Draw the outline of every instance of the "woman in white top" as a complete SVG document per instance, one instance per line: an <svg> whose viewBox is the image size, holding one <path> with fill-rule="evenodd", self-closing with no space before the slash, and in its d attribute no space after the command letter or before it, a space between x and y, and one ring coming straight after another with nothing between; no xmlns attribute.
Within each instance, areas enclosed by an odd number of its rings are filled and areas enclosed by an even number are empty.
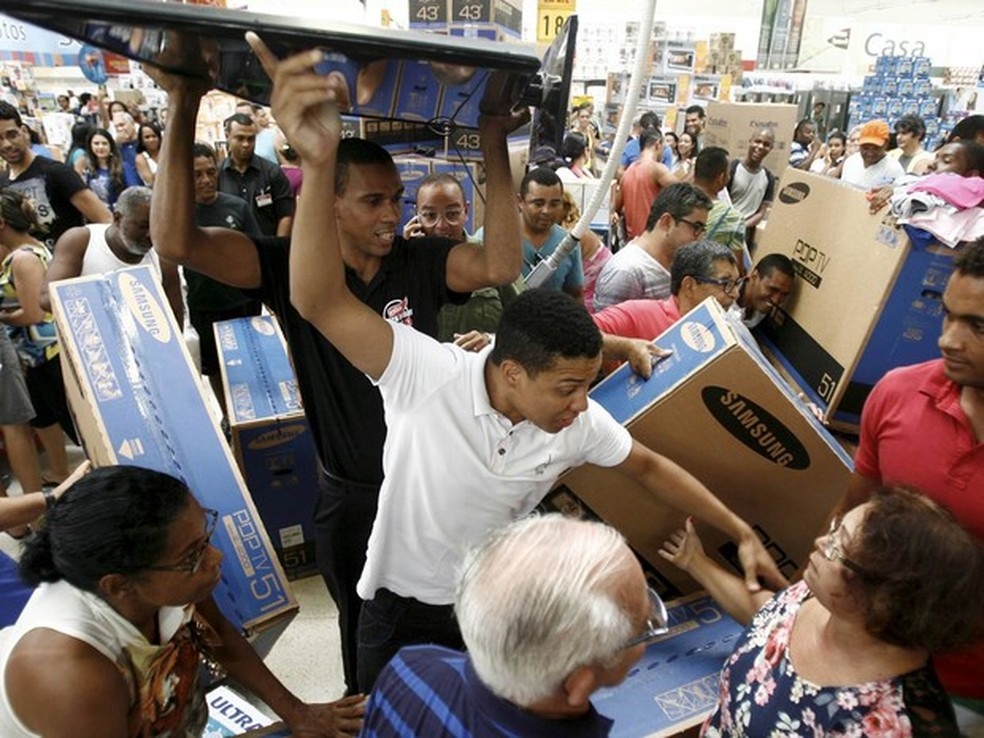
<svg viewBox="0 0 984 738"><path fill-rule="evenodd" d="M44 527L27 542L21 562L21 573L29 583L39 585L15 625L0 633L0 734L6 738L131 738L146 736L173 738L200 735L208 716L199 660L206 655L277 711L297 737L355 735L361 721L362 697L347 698L331 704L312 705L301 702L278 681L235 628L220 613L210 595L220 578L221 553L211 545L219 514L202 508L180 480L140 467L99 468L77 482L47 510Z"/></svg>
<svg viewBox="0 0 984 738"><path fill-rule="evenodd" d="M155 122L146 122L141 124L138 131L137 146L136 169L144 184L149 187L153 186L158 166L158 161L162 139L162 130Z"/></svg>
<svg viewBox="0 0 984 738"><path fill-rule="evenodd" d="M557 168L556 173L561 180L569 182L584 179L597 179L588 167L588 141L583 134L573 131L565 134L561 154L565 165Z"/></svg>
<svg viewBox="0 0 984 738"><path fill-rule="evenodd" d="M699 145L695 136L685 130L679 135L678 140L677 148L679 159L675 166L671 171L680 181L692 182L693 178L693 169L699 150Z"/></svg>
<svg viewBox="0 0 984 738"><path fill-rule="evenodd" d="M671 172L676 166L680 159L678 149L679 139L675 132L669 131L664 134L664 150L669 152L669 162L664 155L664 163L670 168Z"/></svg>

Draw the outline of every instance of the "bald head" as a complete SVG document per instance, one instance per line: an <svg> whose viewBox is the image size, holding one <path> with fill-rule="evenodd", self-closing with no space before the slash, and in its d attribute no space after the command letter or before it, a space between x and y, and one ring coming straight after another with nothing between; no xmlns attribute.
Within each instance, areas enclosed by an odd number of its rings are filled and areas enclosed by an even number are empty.
<svg viewBox="0 0 984 738"><path fill-rule="evenodd" d="M757 132L750 141L747 153L746 163L750 163L755 169L759 166L772 150L775 142L775 135L772 129L765 128Z"/></svg>

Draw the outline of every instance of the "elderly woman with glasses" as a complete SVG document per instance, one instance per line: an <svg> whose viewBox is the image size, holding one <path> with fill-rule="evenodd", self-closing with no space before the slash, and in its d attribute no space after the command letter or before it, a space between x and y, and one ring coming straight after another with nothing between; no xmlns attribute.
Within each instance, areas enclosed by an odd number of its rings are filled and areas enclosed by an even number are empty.
<svg viewBox="0 0 984 738"><path fill-rule="evenodd" d="M664 544L662 555L694 577L734 618L749 624L722 670L718 707L702 728L702 736L892 736L959 736L951 706L933 668L930 655L971 642L984 624L984 549L946 510L915 491L885 487L868 502L833 521L826 535L819 537L800 582L776 594L749 592L743 581L707 558L691 521Z"/></svg>
<svg viewBox="0 0 984 738"><path fill-rule="evenodd" d="M208 716L199 661L206 653L283 717L297 737L355 735L363 705L359 696L324 705L305 705L277 680L234 627L219 612L210 595L220 579L221 552L210 544L219 514L202 508L183 484L169 475L134 467L107 467L95 470L71 486L59 500L52 499L41 530L28 541L21 560L21 575L37 588L15 625L0 632L0 734L5 738L69 736L111 738L200 736Z"/></svg>

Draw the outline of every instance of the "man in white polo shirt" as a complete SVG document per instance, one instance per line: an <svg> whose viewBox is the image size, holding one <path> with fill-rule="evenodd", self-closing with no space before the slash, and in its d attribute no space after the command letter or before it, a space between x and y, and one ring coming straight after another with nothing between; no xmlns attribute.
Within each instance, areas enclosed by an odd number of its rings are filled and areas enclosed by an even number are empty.
<svg viewBox="0 0 984 738"><path fill-rule="evenodd" d="M755 533L684 469L633 440L586 392L600 367L602 338L583 306L564 293L541 290L526 292L504 311L495 345L475 354L437 341L395 321L391 322L358 300L347 287L335 209L335 174L341 124L334 102L345 98L339 81L314 74L315 52L278 62L262 47L258 55L276 83L273 106L277 119L303 161L305 186L301 194L290 254L291 301L299 314L311 323L355 366L381 388L388 431L383 454L384 480L380 493L379 512L368 544L367 563L357 590L365 601L360 622L358 667L360 689L368 692L381 668L401 646L427 642L462 648L452 606L455 576L466 551L490 531L529 513L565 469L588 462L614 467L641 483L662 501L694 515L736 539L749 587L757 591L759 573L780 586L784 580ZM504 233L521 233L515 204L489 198L485 218L506 227ZM480 121L480 128L501 125L515 116L506 103L493 98ZM463 252L455 270L448 268L448 289L460 291L457 274L467 275L473 257ZM357 207L370 210L386 205L369 196ZM506 158L490 160L489 165L508 169ZM516 274L502 272L501 282L510 282ZM488 176L508 175L508 171L489 171Z"/></svg>

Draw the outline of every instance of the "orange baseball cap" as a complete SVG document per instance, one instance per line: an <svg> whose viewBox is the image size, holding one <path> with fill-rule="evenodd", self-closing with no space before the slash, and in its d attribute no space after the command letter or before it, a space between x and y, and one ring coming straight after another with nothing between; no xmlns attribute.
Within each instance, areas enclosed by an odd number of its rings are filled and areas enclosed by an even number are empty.
<svg viewBox="0 0 984 738"><path fill-rule="evenodd" d="M879 146L885 146L889 140L890 136L890 130L886 121L879 119L864 124L861 130L859 144L871 144Z"/></svg>

